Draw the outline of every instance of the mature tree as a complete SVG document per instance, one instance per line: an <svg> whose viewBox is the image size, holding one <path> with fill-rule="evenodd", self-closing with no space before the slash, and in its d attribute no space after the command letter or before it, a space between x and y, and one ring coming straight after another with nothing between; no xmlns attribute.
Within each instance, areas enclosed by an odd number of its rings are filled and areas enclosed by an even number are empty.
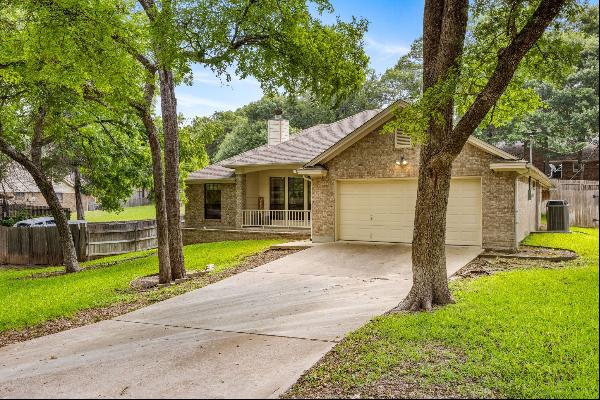
<svg viewBox="0 0 600 400"><path fill-rule="evenodd" d="M584 7L577 20L567 25L561 34L566 44L581 49L580 57L573 71L558 85L538 80L529 83L543 101L543 106L536 110L513 120L509 124L497 127L492 125L478 131L478 135L488 140L498 143L527 143L533 137L534 147L542 151L547 161L550 156L577 153L581 159L581 150L598 137L599 113L599 84L598 5Z"/></svg>
<svg viewBox="0 0 600 400"><path fill-rule="evenodd" d="M383 73L379 80L380 94L381 98L379 103L386 104L390 104L399 99L405 100L409 102L417 100L420 96L422 92L423 78L422 80L423 60L422 54L423 50L423 40L420 38L412 42L410 50L406 55L401 56L396 65L390 68Z"/></svg>
<svg viewBox="0 0 600 400"><path fill-rule="evenodd" d="M557 74L557 65L544 66L544 58L554 43L552 35L544 33L563 8L565 0L513 1L509 2L475 1L470 9L468 0L449 0L439 1L427 0L425 4L423 27L423 97L414 105L398 111L399 118L385 127L387 131L402 130L421 142L412 254L413 270L413 287L396 310L430 310L433 305L442 305L454 302L448 287L445 254L446 215L452 164L473 132L485 119L508 118L516 113L524 113L540 103L535 92L523 89L523 82L536 76Z"/></svg>
<svg viewBox="0 0 600 400"><path fill-rule="evenodd" d="M324 98L341 97L351 92L362 82L367 59L362 48L362 39L366 26L366 21L338 22L333 25L325 25L313 16L314 12L333 11L327 0L314 0L314 11L305 0L274 1L213 1L181 2L146 0L138 0L147 18L150 48L148 52L135 54L136 58L153 73L159 76L162 122L164 138L165 194L167 209L170 260L173 278L181 278L185 275L180 224L179 183L179 138L175 87L179 80L190 74L190 63L194 62L208 67L218 75L229 76L229 70L242 77L254 76L267 91L282 88L290 93L308 90ZM117 34L116 41L124 42Z"/></svg>
<svg viewBox="0 0 600 400"><path fill-rule="evenodd" d="M0 10L0 151L25 168L31 175L51 210L57 226L66 272L76 272L79 267L67 220L52 184L72 172L75 150L79 149L78 159L103 170L106 176L115 179L122 175L125 162L118 157L107 157L107 152L118 150L133 153L140 151L137 140L130 135L131 127L124 115L116 112L120 107L108 107L96 101L87 100L100 90L105 93L105 102L111 100L118 104L117 99L128 90L126 85L116 87L115 82L135 81L130 64L122 61L128 58L96 38L105 38L114 14L104 3L98 3L94 10L102 23L92 22L86 16L66 13L51 2L41 4L33 1L9 1ZM104 189L118 187L123 180L117 179ZM125 180L131 182L132 174L124 173ZM119 192L123 198L130 193L129 189ZM116 197L106 194L105 199L113 199ZM135 177L135 169L130 170Z"/></svg>

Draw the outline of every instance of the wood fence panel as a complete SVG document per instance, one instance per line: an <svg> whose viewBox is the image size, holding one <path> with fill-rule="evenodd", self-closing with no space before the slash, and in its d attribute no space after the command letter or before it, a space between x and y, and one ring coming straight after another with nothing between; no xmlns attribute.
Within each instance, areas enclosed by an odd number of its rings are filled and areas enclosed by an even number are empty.
<svg viewBox="0 0 600 400"><path fill-rule="evenodd" d="M45 227L43 228L29 229L30 239L32 246L31 256L31 260L33 264L44 265L48 265L52 263L49 260L48 251L48 247L46 229Z"/></svg>
<svg viewBox="0 0 600 400"><path fill-rule="evenodd" d="M599 183L596 181L571 181L553 180L557 188L550 191L549 200L565 200L569 203L570 226L591 227L598 227L598 203Z"/></svg>
<svg viewBox="0 0 600 400"><path fill-rule="evenodd" d="M70 224L70 229L79 261L82 261L93 258L155 248L157 244L156 233L156 223L153 219L145 221L135 221L104 223ZM0 227L0 264L17 265L60 265L63 260L57 227Z"/></svg>
<svg viewBox="0 0 600 400"><path fill-rule="evenodd" d="M89 258L96 258L102 256L121 254L136 251L144 250L153 248L157 246L156 235L156 224L155 220L145 220L141 221L135 221L104 223L94 223L88 224L88 240L87 253Z"/></svg>
<svg viewBox="0 0 600 400"><path fill-rule="evenodd" d="M58 231L57 227L46 227L44 228L46 235L47 244L48 252L48 265L57 265L61 264L63 260ZM32 229L37 229L35 228L29 228Z"/></svg>

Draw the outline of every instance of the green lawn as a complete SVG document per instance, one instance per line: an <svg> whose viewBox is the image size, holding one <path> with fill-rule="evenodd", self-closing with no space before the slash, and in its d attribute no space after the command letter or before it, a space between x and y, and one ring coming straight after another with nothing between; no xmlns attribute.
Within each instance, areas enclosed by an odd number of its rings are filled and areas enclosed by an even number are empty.
<svg viewBox="0 0 600 400"><path fill-rule="evenodd" d="M86 211L85 218L88 222L100 222L123 221L138 220L155 219L155 206L152 204L143 206L129 207L124 208L121 212L109 212L101 210L91 211ZM72 212L72 219L76 219L76 214Z"/></svg>
<svg viewBox="0 0 600 400"><path fill-rule="evenodd" d="M83 264L90 266L118 260L116 265L86 270L75 274L38 278L29 278L33 274L62 270L58 267L18 269L0 269L0 332L38 324L54 318L71 316L80 310L101 307L116 303L134 301L139 294L129 289L129 282L137 277L158 273L157 257L153 250L121 256L108 257ZM237 265L243 258L266 249L280 240L225 242L188 245L184 249L187 271L203 269L207 264L215 264L214 274ZM158 299L184 290L184 285L176 285L165 289L144 294ZM147 257L128 260L124 259L135 255L148 255Z"/></svg>
<svg viewBox="0 0 600 400"><path fill-rule="evenodd" d="M483 278L465 280L453 283L452 287L457 303L429 313L407 314L380 317L350 335L303 378L286 396L376 396L390 389L393 393L421 397L433 394L446 397L467 396L479 397L484 396L519 398L598 398L598 306L599 302L598 271L598 230L574 228L572 234L534 234L526 239L525 244L570 249L582 256L561 268L545 269L539 268L506 272Z"/></svg>

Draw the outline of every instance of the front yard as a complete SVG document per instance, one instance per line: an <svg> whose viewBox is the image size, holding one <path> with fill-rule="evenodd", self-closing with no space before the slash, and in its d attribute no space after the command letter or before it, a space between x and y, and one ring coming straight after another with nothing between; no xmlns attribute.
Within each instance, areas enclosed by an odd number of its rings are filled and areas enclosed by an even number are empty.
<svg viewBox="0 0 600 400"><path fill-rule="evenodd" d="M539 267L495 274L488 277L456 281L451 284L457 303L430 313L404 314L380 317L348 336L315 366L287 393L286 397L496 397L523 398L598 398L598 301L598 229L573 228L573 234L536 234L528 237L525 244L569 249L578 252L580 258L570 262L548 265L541 261Z"/></svg>
<svg viewBox="0 0 600 400"><path fill-rule="evenodd" d="M197 288L235 272L246 257L262 252L278 241L271 240L224 242L191 245L183 247L187 272L205 269L207 264L215 264L214 270L204 277L158 290L144 291L135 291L130 288L130 282L135 278L158 273L158 261L154 250L104 258L84 263L86 270L73 274L61 274L62 267L0 269L0 346L11 340L5 339L8 331L14 336L24 328L38 327L37 331L28 336L36 336L54 331L61 330L61 326L46 327L49 331L44 332L44 323L60 319L63 328L72 327L70 319L80 314L79 325L108 317ZM81 318L80 313L89 313Z"/></svg>
<svg viewBox="0 0 600 400"><path fill-rule="evenodd" d="M155 205L151 204L149 205L130 207L126 207L119 212L110 212L102 210L90 211L86 211L85 218L88 222L102 222L125 221L153 219L156 219ZM76 219L76 214L72 213L72 219ZM182 214L183 216L183 209Z"/></svg>

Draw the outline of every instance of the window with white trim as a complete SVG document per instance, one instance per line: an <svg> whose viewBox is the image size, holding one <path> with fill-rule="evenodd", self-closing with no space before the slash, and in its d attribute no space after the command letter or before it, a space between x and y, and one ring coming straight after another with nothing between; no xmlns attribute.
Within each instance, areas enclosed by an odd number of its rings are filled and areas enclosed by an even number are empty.
<svg viewBox="0 0 600 400"><path fill-rule="evenodd" d="M401 132L396 132L395 135L395 147L396 149L403 148L408 148L412 147L412 142L410 136L402 134Z"/></svg>

